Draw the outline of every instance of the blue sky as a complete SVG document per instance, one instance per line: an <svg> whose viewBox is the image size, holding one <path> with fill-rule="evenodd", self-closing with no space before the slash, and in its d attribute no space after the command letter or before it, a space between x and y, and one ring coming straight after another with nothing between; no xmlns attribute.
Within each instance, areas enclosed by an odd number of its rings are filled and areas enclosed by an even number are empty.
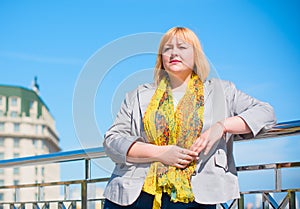
<svg viewBox="0 0 300 209"><path fill-rule="evenodd" d="M38 76L41 97L46 103L55 119L61 141L60 145L63 150L82 149L83 139L78 139L74 126L72 109L74 91L81 74L90 58L106 46L123 37L146 32L163 33L173 26L184 26L194 30L200 39L206 54L220 78L234 82L239 89L261 100L269 102L274 108L279 122L300 119L300 112L299 108L300 96L299 92L300 86L300 15L298 11L300 7L299 1L294 0L282 1L275 0L255 1L200 1L196 0L186 1L161 1L157 0L147 1L130 0L126 1L32 1L2 0L0 4L0 84L6 84L30 87L34 76ZM155 56L151 55L134 56L123 60L113 67L101 82L95 96L95 116L99 130L101 134L112 124L113 116L112 112L123 98L125 91L140 83L151 82L152 77L149 70L154 66ZM296 136L282 139L266 140L255 142L237 142L235 150L237 165L285 161L299 161L298 150L300 143ZM101 146L101 139L92 142L94 146ZM295 183L297 177L293 176L291 182ZM146 74L140 73L147 69ZM108 54L113 57L114 53ZM98 69L103 71L108 69Z"/></svg>

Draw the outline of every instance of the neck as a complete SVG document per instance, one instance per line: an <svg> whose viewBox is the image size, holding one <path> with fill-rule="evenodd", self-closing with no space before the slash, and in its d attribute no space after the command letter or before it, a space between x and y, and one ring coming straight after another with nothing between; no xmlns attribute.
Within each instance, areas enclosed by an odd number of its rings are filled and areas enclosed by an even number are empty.
<svg viewBox="0 0 300 209"><path fill-rule="evenodd" d="M185 89L191 77L191 73L191 72L184 75L181 74L180 76L172 74L169 73L170 82L172 90L177 90L178 88L178 90L183 88Z"/></svg>

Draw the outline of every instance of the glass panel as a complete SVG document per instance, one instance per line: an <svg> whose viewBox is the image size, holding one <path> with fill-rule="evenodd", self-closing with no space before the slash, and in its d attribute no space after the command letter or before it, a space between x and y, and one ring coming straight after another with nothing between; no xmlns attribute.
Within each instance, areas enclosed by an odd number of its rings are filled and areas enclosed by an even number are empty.
<svg viewBox="0 0 300 209"><path fill-rule="evenodd" d="M13 170L13 174L19 174L20 172L19 168L14 168Z"/></svg>
<svg viewBox="0 0 300 209"><path fill-rule="evenodd" d="M4 122L0 122L0 131L4 131Z"/></svg>
<svg viewBox="0 0 300 209"><path fill-rule="evenodd" d="M17 98L16 97L12 97L10 100L10 105L13 106L17 106Z"/></svg>
<svg viewBox="0 0 300 209"><path fill-rule="evenodd" d="M17 148L20 146L20 142L18 141L21 139L17 138L14 138L13 141L13 145L16 149Z"/></svg>
<svg viewBox="0 0 300 209"><path fill-rule="evenodd" d="M10 116L14 118L18 116L18 113L16 111L12 111L10 114Z"/></svg>

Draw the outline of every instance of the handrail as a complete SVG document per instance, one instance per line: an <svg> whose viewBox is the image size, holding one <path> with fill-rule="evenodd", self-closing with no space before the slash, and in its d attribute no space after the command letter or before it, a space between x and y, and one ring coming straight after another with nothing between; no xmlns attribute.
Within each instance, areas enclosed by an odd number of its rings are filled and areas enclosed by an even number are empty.
<svg viewBox="0 0 300 209"><path fill-rule="evenodd" d="M107 157L102 146L97 148L92 148L84 149L69 151L58 152L47 154L32 156L16 158L1 160L0 161L0 168L14 167L23 166L34 165L38 165L42 163L59 163L71 161L87 160L95 158Z"/></svg>
<svg viewBox="0 0 300 209"><path fill-rule="evenodd" d="M252 139L256 139L273 138L285 136L296 135L300 133L300 120L293 120L295 121L290 121L277 123L274 127L265 132L263 132L259 134L254 138Z"/></svg>
<svg viewBox="0 0 300 209"><path fill-rule="evenodd" d="M109 177L95 179L91 178L90 172L91 160L94 159L107 157L103 147L97 147L93 148L83 149L68 151L64 151L47 154L32 156L10 159L0 160L0 168L16 167L20 167L32 165L37 165L53 163L60 163L74 161L85 161L85 178L78 180L51 182L34 183L19 185L12 185L0 186L0 190L10 189L15 190L15 201L11 202L0 202L0 208L4 206L23 208L26 204L31 203L34 207L38 204L44 204L43 208L48 208L49 204L53 203L57 203L59 208L66 208L63 203L68 201L71 205L67 208L76 208L76 203L80 203L82 209L87 209L87 203L91 201L99 201L103 204L103 198L92 199L88 198L87 186L94 183L107 182ZM249 171L269 169L274 170L275 178L275 188L271 190L247 191L241 192L241 198L233 201L229 207L226 203L221 204L222 208L227 209L233 208L237 205L240 208L244 208L244 200L243 196L246 194L254 194L258 193L262 194L263 200L262 198L263 209L265 204L271 204L273 208L283 208L288 204L290 209L295 208L295 198L296 192L300 192L300 188L282 188L281 169L283 168L300 167L300 161L296 162L285 162L264 164L256 165L238 166L236 171ZM64 199L52 200L45 201L39 198L35 201L20 202L17 196L18 192L25 188L37 187L39 191L43 188L51 186L64 186ZM300 120L292 121L279 123L269 130L268 131L259 133L255 138L244 140L252 140L268 138L272 138L300 134ZM75 185L79 184L81 188L81 199L69 199L69 185ZM280 204L282 206L278 207L277 204L270 194L274 192L283 192L288 193Z"/></svg>
<svg viewBox="0 0 300 209"><path fill-rule="evenodd" d="M266 164L254 165L240 166L236 167L237 169L237 171L251 171L258 170L275 169L287 168L296 167L300 167L300 162L285 162L283 163L276 163Z"/></svg>
<svg viewBox="0 0 300 209"><path fill-rule="evenodd" d="M10 159L0 160L0 168L15 167L21 166L36 165L43 163L58 163L72 161L83 160L87 160L95 158L99 158L106 157L103 147L95 147L97 148L78 149L80 150L66 151L58 152L47 154L33 156L16 158ZM296 120L294 121L282 122L275 125L274 127L267 131L258 135L254 138L252 140L268 138L272 138L282 136L286 136L295 135L300 133L300 120Z"/></svg>

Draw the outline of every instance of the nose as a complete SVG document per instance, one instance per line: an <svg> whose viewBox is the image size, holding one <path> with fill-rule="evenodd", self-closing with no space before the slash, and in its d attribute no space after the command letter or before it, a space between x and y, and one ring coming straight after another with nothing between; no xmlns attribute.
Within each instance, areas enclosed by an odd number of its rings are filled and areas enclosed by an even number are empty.
<svg viewBox="0 0 300 209"><path fill-rule="evenodd" d="M178 48L177 47L173 47L171 51L171 57L179 56L178 55L179 51L178 53Z"/></svg>

